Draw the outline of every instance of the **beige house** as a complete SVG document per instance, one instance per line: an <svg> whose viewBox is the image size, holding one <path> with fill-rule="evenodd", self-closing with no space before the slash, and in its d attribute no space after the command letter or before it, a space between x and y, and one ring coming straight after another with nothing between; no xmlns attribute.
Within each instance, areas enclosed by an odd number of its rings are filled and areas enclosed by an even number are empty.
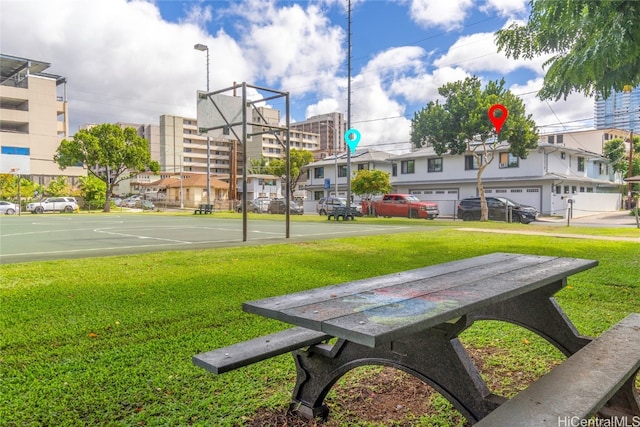
<svg viewBox="0 0 640 427"><path fill-rule="evenodd" d="M207 196L206 191L206 174L194 174L190 175L183 175L182 179L178 176L167 177L150 183L140 184L151 192L156 192L163 195L160 199L165 202L167 206L191 208L206 203ZM211 192L210 202L215 205L217 209L231 209L231 207L228 195L229 183L214 178L210 178Z"/></svg>

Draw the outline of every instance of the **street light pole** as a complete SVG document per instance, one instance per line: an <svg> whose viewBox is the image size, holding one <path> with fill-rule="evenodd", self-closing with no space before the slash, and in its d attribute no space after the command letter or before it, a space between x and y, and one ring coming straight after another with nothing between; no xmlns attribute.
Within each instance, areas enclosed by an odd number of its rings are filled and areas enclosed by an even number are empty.
<svg viewBox="0 0 640 427"><path fill-rule="evenodd" d="M207 204L211 205L210 194L211 189L210 180L210 138L207 134L206 145L206 194L207 194L206 198ZM210 62L209 57L209 49L207 45L201 44L194 45L194 49L201 51L206 51L206 86L207 94L210 90L209 77L209 66Z"/></svg>

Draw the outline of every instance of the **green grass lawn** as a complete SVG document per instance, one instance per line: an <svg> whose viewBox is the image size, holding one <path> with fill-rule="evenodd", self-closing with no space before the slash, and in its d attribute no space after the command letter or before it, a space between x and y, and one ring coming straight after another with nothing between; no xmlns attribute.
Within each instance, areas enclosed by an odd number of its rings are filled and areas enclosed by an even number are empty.
<svg viewBox="0 0 640 427"><path fill-rule="evenodd" d="M241 425L260 409L287 407L296 376L293 362L288 354L216 377L191 363L192 355L286 328L284 324L242 312L242 302L499 251L596 259L601 262L597 268L569 277L569 285L556 296L582 335L598 335L631 312L640 312L640 247L638 243L485 233L463 232L444 226L437 231L214 250L154 253L141 255L0 265L0 426L189 425ZM503 371L524 370L526 375L537 376L563 357L548 344L519 328L494 322L480 322L464 333L464 343L477 349L492 348L499 350L485 363L498 365ZM414 425L436 425L451 407L444 406L440 415L416 419ZM513 393L512 376L508 375L495 387L506 394ZM340 406L330 413L337 424L344 417ZM595 228L593 234L608 234Z"/></svg>

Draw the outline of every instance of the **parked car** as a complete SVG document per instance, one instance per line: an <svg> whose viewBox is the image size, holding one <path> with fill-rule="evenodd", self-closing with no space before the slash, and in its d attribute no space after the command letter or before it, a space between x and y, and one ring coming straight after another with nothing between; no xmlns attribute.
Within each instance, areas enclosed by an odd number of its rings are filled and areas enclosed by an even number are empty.
<svg viewBox="0 0 640 427"><path fill-rule="evenodd" d="M137 200L135 203L135 207L140 209L147 210L151 210L155 209L155 205L150 201L148 200L144 200L140 199L142 200Z"/></svg>
<svg viewBox="0 0 640 427"><path fill-rule="evenodd" d="M0 214L5 214L10 215L14 214L19 213L19 206L16 204L6 201L0 201Z"/></svg>
<svg viewBox="0 0 640 427"><path fill-rule="evenodd" d="M268 209L268 214L284 214L286 211L286 200L282 199L274 199L269 202ZM304 214L304 207L301 205L293 201L290 201L289 209L291 214L300 215Z"/></svg>
<svg viewBox="0 0 640 427"><path fill-rule="evenodd" d="M28 211L35 214L40 214L46 212L62 212L71 213L79 210L79 207L74 197L50 197L38 202L34 202L27 204L26 209Z"/></svg>
<svg viewBox="0 0 640 427"><path fill-rule="evenodd" d="M538 216L538 212L534 207L523 205L504 197L486 197L488 209L488 217L490 220L507 221L509 209L511 212L512 221L527 224L535 220ZM479 220L481 215L480 197L474 197L462 200L458 205L457 210L457 217L463 219L464 221Z"/></svg>
<svg viewBox="0 0 640 427"><path fill-rule="evenodd" d="M335 207L346 207L346 198L342 198L330 196L332 197L328 197L319 199L316 206L316 210L319 215L328 215L332 213ZM355 208L355 216L363 216L362 211L360 204L351 203L351 208Z"/></svg>
<svg viewBox="0 0 640 427"><path fill-rule="evenodd" d="M267 213L268 211L269 203L271 199L264 197L259 197L251 201L247 201L247 212L260 213ZM242 201L239 201L236 206L236 212L242 212Z"/></svg>

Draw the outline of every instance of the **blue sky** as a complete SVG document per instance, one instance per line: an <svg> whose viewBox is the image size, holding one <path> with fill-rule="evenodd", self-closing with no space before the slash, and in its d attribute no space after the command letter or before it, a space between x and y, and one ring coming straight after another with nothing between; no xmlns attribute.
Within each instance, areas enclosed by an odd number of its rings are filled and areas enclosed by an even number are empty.
<svg viewBox="0 0 640 427"><path fill-rule="evenodd" d="M347 0L290 1L54 0L0 0L0 37L2 53L50 62L50 73L66 76L72 134L84 123L124 122L156 124L161 113L196 117L196 91L206 88L205 53L192 49L197 42L209 46L211 58L210 77L212 90L230 87L235 81L290 92L292 121L304 120L308 116L336 111L347 113ZM496 49L493 33L511 22L528 18L527 0L438 0L352 1L352 77L351 124L362 133L362 145L392 151L407 149L413 113L438 97L437 89L445 83L478 74L484 81L505 78L507 86L524 100L527 109L543 132L592 127L593 100L577 93L560 102L544 102L534 98L544 76L543 57L530 61L508 59ZM267 105L284 110L284 103L276 101Z"/></svg>

